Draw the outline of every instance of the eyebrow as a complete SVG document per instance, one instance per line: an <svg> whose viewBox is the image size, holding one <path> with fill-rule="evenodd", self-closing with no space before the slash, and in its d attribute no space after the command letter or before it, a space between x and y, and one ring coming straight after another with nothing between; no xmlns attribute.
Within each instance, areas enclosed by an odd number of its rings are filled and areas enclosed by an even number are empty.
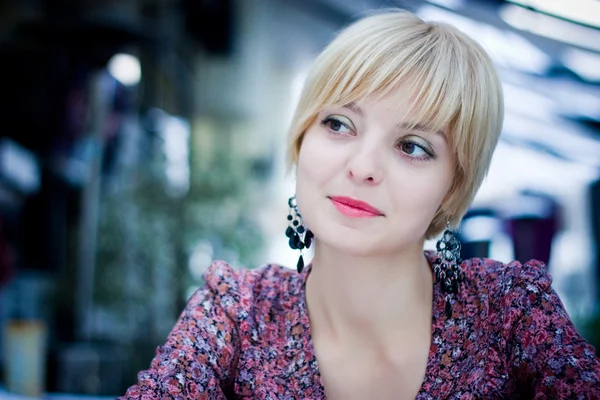
<svg viewBox="0 0 600 400"><path fill-rule="evenodd" d="M347 108L353 111L362 116L364 115L364 113L362 109L355 103L353 102L351 102L343 106L343 108Z"/></svg>
<svg viewBox="0 0 600 400"><path fill-rule="evenodd" d="M446 139L446 135L445 134L442 130L432 131L433 130L427 128L424 124L420 124L401 123L397 125L399 129L418 131L426 133L435 133L440 135L445 139Z"/></svg>
<svg viewBox="0 0 600 400"><path fill-rule="evenodd" d="M415 123L417 124L408 123L404 122L397 125L398 129L416 131L427 133L435 133L441 135L444 140L447 140L445 133L441 130L433 131L429 129L423 124ZM351 102L343 106L343 108L347 108L364 117L364 113L362 108L355 103Z"/></svg>

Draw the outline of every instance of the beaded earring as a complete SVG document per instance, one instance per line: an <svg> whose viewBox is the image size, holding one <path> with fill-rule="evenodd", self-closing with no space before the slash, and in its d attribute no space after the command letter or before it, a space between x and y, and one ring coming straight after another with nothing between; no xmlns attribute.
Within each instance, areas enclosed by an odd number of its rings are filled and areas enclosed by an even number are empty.
<svg viewBox="0 0 600 400"><path fill-rule="evenodd" d="M299 274L304 270L304 262L302 252L301 250L310 248L314 236L312 232L305 228L303 221L298 209L295 195L288 199L289 212L287 219L289 225L285 233L289 240L289 246L294 250L300 250L300 255L297 264L297 270Z"/></svg>
<svg viewBox="0 0 600 400"><path fill-rule="evenodd" d="M462 261L460 257L461 244L456 235L450 228L449 221L447 221L445 230L442 236L437 242L436 247L438 253L438 257L434 262L434 271L436 279L436 283L440 284L442 292L446 295L445 313L449 319L452 315L452 297L459 293L460 285L464 280L464 275L460 265Z"/></svg>

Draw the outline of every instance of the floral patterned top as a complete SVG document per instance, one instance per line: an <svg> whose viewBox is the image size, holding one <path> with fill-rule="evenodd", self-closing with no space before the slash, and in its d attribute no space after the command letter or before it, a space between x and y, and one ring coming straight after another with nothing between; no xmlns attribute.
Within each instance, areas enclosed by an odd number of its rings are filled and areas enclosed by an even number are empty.
<svg viewBox="0 0 600 400"><path fill-rule="evenodd" d="M466 279L452 306L453 318L447 318L444 311L445 302L438 284L434 288L432 339L425 377L416 399L600 399L600 361L594 354L594 349L579 336L556 293L551 288L551 279L540 261L503 263L487 259L470 259L461 263ZM164 345L159 347L149 369L138 374L138 384L129 388L123 399L326 399L312 342L304 288L311 264L301 273L276 265L268 265L255 270L235 270L223 261L215 261L205 274L206 284L193 295ZM425 252L431 264L436 256L431 252Z"/></svg>

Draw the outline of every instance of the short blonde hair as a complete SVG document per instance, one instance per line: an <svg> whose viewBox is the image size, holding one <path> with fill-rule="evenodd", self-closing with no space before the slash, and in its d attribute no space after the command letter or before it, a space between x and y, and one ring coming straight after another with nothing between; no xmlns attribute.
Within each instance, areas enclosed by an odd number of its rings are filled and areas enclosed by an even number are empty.
<svg viewBox="0 0 600 400"><path fill-rule="evenodd" d="M455 27L443 23L425 22L410 12L398 10L365 17L343 30L316 59L308 74L289 132L288 160L291 166L296 164L305 132L313 123L323 108L332 105L345 105L372 96L383 97L401 84L407 85L415 100L411 115L415 117L414 123L423 124L430 130L446 130L455 161L455 177L448 196L436 214L427 231L428 239L440 233L448 221L453 225L457 225L468 209L487 172L501 131L504 111L501 83L491 60L482 47Z"/></svg>

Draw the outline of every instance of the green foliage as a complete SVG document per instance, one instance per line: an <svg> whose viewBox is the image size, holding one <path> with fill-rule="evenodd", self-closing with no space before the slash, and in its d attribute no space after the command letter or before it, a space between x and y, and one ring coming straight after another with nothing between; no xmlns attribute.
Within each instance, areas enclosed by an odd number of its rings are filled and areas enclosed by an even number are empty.
<svg viewBox="0 0 600 400"><path fill-rule="evenodd" d="M164 321L165 329L169 329L178 313L187 288L201 283L194 280L188 269L188 262L191 251L201 241L208 241L214 246L213 258L234 261L247 266L257 265L256 259L263 246L262 234L250 211L253 207L251 198L248 194L250 177L243 169L232 170L223 164L217 164L207 172L195 172L188 192L183 197L175 197L169 194L165 180L150 168L136 172L136 185L127 185L104 196L101 207L94 298L95 304L109 310L116 320L125 322L134 318L138 333L151 328L152 319L156 313L156 279L167 281L172 290L171 309L167 311L174 317Z"/></svg>

